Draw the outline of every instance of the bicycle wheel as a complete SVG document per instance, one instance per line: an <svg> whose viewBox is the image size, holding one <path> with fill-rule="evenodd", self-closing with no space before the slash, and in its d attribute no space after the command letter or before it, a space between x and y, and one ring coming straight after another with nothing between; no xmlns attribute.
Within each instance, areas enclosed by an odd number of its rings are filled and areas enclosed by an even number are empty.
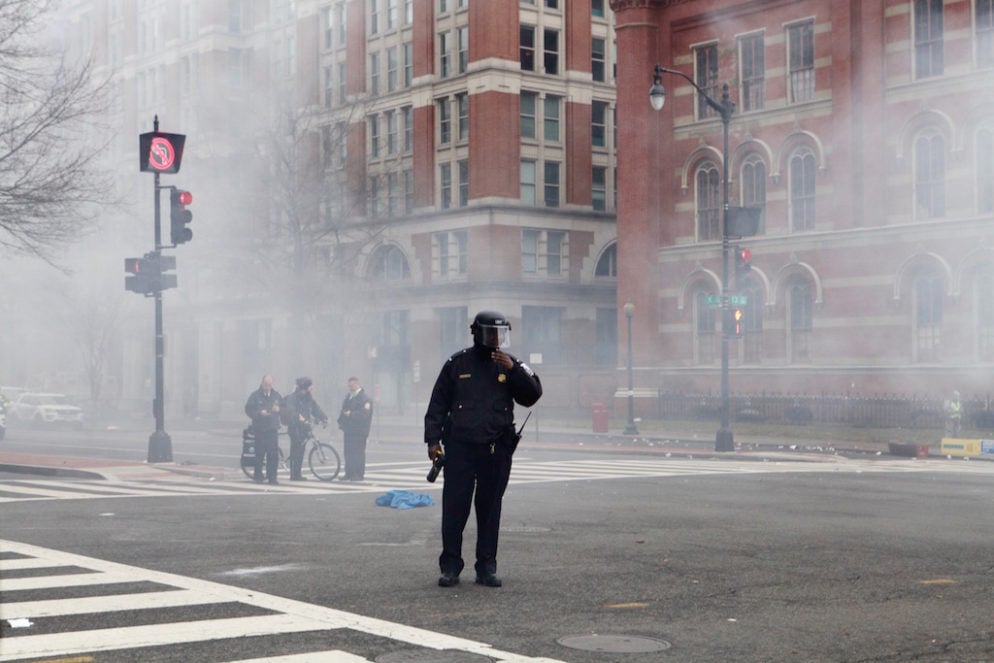
<svg viewBox="0 0 994 663"><path fill-rule="evenodd" d="M315 477L322 481L332 481L337 477L340 469L340 459L338 454L332 446L324 443L316 442L312 446L309 456L309 465L311 470Z"/></svg>

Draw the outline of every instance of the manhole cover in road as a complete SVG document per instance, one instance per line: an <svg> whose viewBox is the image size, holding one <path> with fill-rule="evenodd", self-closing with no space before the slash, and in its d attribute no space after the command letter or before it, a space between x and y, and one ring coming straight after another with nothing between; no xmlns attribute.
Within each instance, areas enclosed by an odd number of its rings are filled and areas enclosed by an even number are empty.
<svg viewBox="0 0 994 663"><path fill-rule="evenodd" d="M629 635L591 634L589 635L566 636L557 640L560 645L574 649L598 652L621 653L647 653L667 650L672 646L668 642L656 639Z"/></svg>
<svg viewBox="0 0 994 663"><path fill-rule="evenodd" d="M409 649L391 652L377 657L374 663L495 663L493 658L467 652L452 650Z"/></svg>

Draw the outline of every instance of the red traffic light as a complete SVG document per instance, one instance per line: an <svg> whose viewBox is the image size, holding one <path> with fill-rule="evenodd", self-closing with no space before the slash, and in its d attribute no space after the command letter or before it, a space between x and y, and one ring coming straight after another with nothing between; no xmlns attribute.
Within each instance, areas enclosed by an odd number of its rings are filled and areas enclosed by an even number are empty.
<svg viewBox="0 0 994 663"><path fill-rule="evenodd" d="M187 205L191 204L193 200L192 193L188 191L178 191L178 202L183 205Z"/></svg>
<svg viewBox="0 0 994 663"><path fill-rule="evenodd" d="M739 252L739 256L741 260L747 262L751 261L751 250L747 248L740 248Z"/></svg>

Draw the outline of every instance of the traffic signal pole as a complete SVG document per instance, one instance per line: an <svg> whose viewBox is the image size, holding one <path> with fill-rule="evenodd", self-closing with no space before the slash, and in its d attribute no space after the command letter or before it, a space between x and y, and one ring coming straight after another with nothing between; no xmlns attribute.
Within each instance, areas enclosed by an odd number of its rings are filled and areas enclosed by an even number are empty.
<svg viewBox="0 0 994 663"><path fill-rule="evenodd" d="M155 395L153 403L153 413L155 420L155 431L150 435L147 458L148 463L165 462L172 462L173 458L171 442L171 438L165 430L164 413L164 346L162 292L160 287L154 292L155 310L155 337L154 341L155 355ZM154 236L156 259L161 255L160 172L154 172ZM154 121L154 130L158 131L158 116Z"/></svg>

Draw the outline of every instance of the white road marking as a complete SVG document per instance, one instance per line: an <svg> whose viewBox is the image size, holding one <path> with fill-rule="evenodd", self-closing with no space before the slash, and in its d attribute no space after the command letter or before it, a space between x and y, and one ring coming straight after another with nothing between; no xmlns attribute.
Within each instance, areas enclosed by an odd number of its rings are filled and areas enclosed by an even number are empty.
<svg viewBox="0 0 994 663"><path fill-rule="evenodd" d="M529 657L495 649L488 644L241 588L112 562L7 540L0 540L0 552L17 554L45 560L50 567L81 567L90 573L47 578L44 587L69 586L66 580L83 577L101 579L102 583L127 582L151 582L175 588L184 595L196 595L197 599L185 605L201 605L234 602L276 612L270 615L177 622L140 626L124 626L72 632L18 636L4 639L0 662L30 657L65 656L79 653L198 642L224 638L270 635L276 637L293 632L350 629L424 648L440 650L447 649L477 654L508 663L563 663L553 659ZM314 653L313 659L287 658L292 662L315 660L349 663L363 659L335 650ZM40 579L25 579L0 580L0 592L29 588L17 582ZM135 603L127 609L136 610L150 607L138 603L145 594L137 593L129 598ZM75 599L64 602L72 608L85 606L85 600ZM6 570L9 560L0 558L0 578ZM44 601L42 607L57 611L56 602ZM149 603L167 598L145 598ZM72 610L48 615L73 614ZM18 613L29 618L39 615Z"/></svg>

